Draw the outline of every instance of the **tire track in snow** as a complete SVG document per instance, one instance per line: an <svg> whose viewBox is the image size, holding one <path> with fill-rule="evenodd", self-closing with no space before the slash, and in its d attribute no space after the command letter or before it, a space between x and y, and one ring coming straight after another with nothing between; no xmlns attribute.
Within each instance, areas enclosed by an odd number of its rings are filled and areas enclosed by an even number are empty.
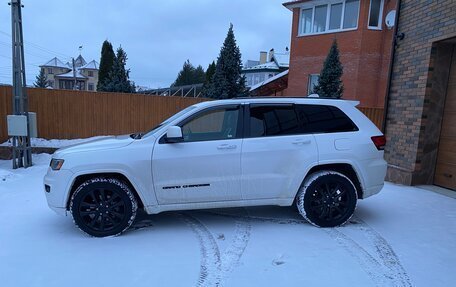
<svg viewBox="0 0 456 287"><path fill-rule="evenodd" d="M367 237L373 244L376 250L376 252L380 258L383 264L388 270L397 283L396 286L413 286L412 282L405 269L400 262L398 257L391 246L384 237L383 237L374 229L361 219L354 216L351 221L355 223L351 225L363 232Z"/></svg>
<svg viewBox="0 0 456 287"><path fill-rule="evenodd" d="M235 267L238 266L240 260L247 246L250 239L251 231L251 227L250 220L247 216L243 218L237 218L235 221L235 232L234 236L231 241L229 247L223 252L221 261L222 265L222 278L225 279L230 275Z"/></svg>
<svg viewBox="0 0 456 287"><path fill-rule="evenodd" d="M186 213L178 213L178 217L190 227L197 237L199 242L201 255L200 272L196 286L220 286L221 276L220 278L221 270L221 261L219 248L214 238L211 233L204 224L194 217Z"/></svg>
<svg viewBox="0 0 456 287"><path fill-rule="evenodd" d="M413 286L409 277L401 264L399 259L390 245L383 237L366 223L359 218L354 217L349 221L354 223L344 227L332 228L322 228L328 235L340 245L353 257L357 260L361 267L373 281L378 286ZM343 232L343 228L353 228L360 231L367 236L368 240L372 243L380 260L378 260L358 243L353 239ZM268 222L280 224L289 224L296 225L309 223L303 219L283 219L263 217L251 216L247 215L248 219L263 222ZM238 219L247 218L243 215L222 213L217 212L205 212L211 215Z"/></svg>
<svg viewBox="0 0 456 287"><path fill-rule="evenodd" d="M324 228L323 230L334 240L341 246L353 257L358 261L358 263L375 284L377 286L391 286L390 282L391 278L382 272L379 272L379 270L383 269L380 263L367 251L351 238L342 232L338 230L340 228Z"/></svg>
<svg viewBox="0 0 456 287"><path fill-rule="evenodd" d="M250 239L251 231L251 227L250 220L248 216L240 216L235 218L235 231L233 237L225 251L221 254L220 259L221 266L219 276L221 279L219 283L221 287L223 284L223 280L227 279L234 269L238 265L241 258L247 246ZM216 215L211 212L198 212L199 214L206 215ZM245 210L243 211L247 214Z"/></svg>

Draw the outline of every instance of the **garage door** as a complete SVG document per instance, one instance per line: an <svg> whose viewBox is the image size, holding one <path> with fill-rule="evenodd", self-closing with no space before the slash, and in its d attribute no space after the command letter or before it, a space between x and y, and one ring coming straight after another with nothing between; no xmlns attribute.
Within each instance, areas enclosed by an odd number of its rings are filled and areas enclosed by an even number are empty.
<svg viewBox="0 0 456 287"><path fill-rule="evenodd" d="M434 179L434 184L451 189L456 190L456 47L453 51L452 61L446 97L441 131L438 154Z"/></svg>

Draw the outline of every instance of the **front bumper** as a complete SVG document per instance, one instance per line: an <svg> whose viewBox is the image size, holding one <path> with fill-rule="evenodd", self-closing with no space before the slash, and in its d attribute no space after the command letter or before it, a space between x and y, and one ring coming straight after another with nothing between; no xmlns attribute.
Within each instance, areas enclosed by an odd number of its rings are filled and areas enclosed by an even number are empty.
<svg viewBox="0 0 456 287"><path fill-rule="evenodd" d="M62 169L58 171L54 171L49 168L47 173L44 178L44 192L46 196L47 202L49 207L57 213L61 215L66 215L66 204L67 204L69 188L73 177L73 173L69 170Z"/></svg>

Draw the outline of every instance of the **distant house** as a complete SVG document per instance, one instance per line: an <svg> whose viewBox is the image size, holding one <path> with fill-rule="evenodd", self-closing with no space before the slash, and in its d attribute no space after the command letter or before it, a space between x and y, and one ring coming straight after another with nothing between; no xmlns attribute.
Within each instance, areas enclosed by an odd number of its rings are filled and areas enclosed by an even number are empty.
<svg viewBox="0 0 456 287"><path fill-rule="evenodd" d="M289 65L289 56L288 47L285 52L281 53L275 53L273 48L270 50L269 55L265 51L260 52L260 57L259 61L253 60L247 60L241 73L246 76L246 83L247 87L251 87L263 82L288 69Z"/></svg>
<svg viewBox="0 0 456 287"><path fill-rule="evenodd" d="M99 66L95 59L87 63L83 57L80 54L74 61L75 70L73 72L73 66L71 62L63 63L59 58L55 57L46 63L40 66L40 67L44 72L48 81L49 87L55 89L75 89L75 82L76 84L76 89L80 90L95 91L98 80L98 72Z"/></svg>

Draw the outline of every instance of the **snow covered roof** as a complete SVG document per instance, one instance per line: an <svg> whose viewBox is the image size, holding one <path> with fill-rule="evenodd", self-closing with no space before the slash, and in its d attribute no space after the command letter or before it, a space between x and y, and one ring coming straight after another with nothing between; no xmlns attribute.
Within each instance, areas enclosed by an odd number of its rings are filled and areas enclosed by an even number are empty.
<svg viewBox="0 0 456 287"><path fill-rule="evenodd" d="M79 55L75 60L75 66L77 67L81 67L87 64L87 63L83 57L81 56L83 55Z"/></svg>
<svg viewBox="0 0 456 287"><path fill-rule="evenodd" d="M265 85L282 77L288 75L289 70L287 70L280 73L275 75L275 76L269 78L264 81L252 86L250 90L251 91L255 90Z"/></svg>
<svg viewBox="0 0 456 287"><path fill-rule="evenodd" d="M39 66L42 67L54 67L67 68L69 67L60 60L56 57L55 57L43 65Z"/></svg>
<svg viewBox="0 0 456 287"><path fill-rule="evenodd" d="M279 67L289 67L290 55L289 53L274 53L272 57L273 59Z"/></svg>
<svg viewBox="0 0 456 287"><path fill-rule="evenodd" d="M247 68L255 66L260 64L260 61L256 60L247 60L244 65L244 68Z"/></svg>
<svg viewBox="0 0 456 287"><path fill-rule="evenodd" d="M82 69L94 69L98 70L99 64L94 60L91 61L79 68Z"/></svg>
<svg viewBox="0 0 456 287"><path fill-rule="evenodd" d="M267 69L268 70L279 70L279 66L274 62L276 61L272 61L270 62L266 62L266 63L253 66L244 68L243 71L261 70Z"/></svg>
<svg viewBox="0 0 456 287"><path fill-rule="evenodd" d="M63 74L55 75L55 77L64 78L73 78L74 76L73 71L68 72ZM77 70L76 73L76 78L79 79L87 79L87 77L85 77L85 76L81 74L79 70Z"/></svg>

